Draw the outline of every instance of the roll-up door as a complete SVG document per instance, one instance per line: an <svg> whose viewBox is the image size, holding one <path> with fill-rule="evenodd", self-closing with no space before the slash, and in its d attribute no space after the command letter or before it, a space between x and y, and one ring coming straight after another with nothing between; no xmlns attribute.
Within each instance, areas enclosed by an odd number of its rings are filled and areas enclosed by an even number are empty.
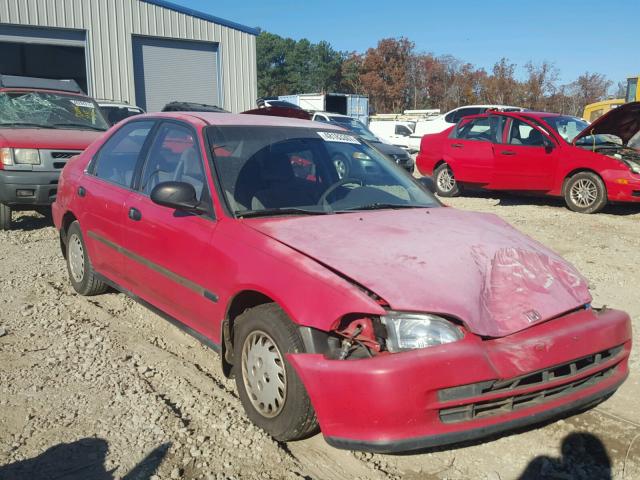
<svg viewBox="0 0 640 480"><path fill-rule="evenodd" d="M163 106L172 101L186 101L221 106L219 78L218 44L214 43L152 38L133 36L133 51L136 97L136 103L146 110L152 112L161 110Z"/></svg>

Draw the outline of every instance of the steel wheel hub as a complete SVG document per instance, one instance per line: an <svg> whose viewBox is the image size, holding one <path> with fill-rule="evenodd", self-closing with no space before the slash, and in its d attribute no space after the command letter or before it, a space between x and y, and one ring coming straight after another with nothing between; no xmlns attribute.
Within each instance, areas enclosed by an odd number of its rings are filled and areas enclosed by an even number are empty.
<svg viewBox="0 0 640 480"><path fill-rule="evenodd" d="M443 192L448 192L454 189L456 184L455 179L452 172L450 168L447 168L442 170L438 176L437 181L438 186Z"/></svg>
<svg viewBox="0 0 640 480"><path fill-rule="evenodd" d="M586 179L581 179L572 186L570 192L570 196L573 203L581 207L588 207L594 204L597 199L597 186L592 180Z"/></svg>
<svg viewBox="0 0 640 480"><path fill-rule="evenodd" d="M74 280L78 283L82 282L84 276L85 264L84 249L81 240L78 235L74 233L69 239L69 245L68 252L70 269Z"/></svg>
<svg viewBox="0 0 640 480"><path fill-rule="evenodd" d="M283 358L272 338L263 331L253 331L245 340L243 345L241 361L244 386L251 402L258 412L265 417L270 418L277 416L284 406L286 398L286 373Z"/></svg>

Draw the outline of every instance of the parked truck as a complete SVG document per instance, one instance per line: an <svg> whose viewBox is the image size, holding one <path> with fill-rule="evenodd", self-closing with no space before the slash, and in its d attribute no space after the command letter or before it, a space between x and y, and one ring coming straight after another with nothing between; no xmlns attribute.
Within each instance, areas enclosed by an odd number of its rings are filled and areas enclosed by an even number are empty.
<svg viewBox="0 0 640 480"><path fill-rule="evenodd" d="M369 101L368 96L364 95L351 94L331 93L322 94L318 93L312 93L308 94L284 95L277 99L289 102L305 110L314 111L323 111L345 115L355 118L367 126L369 119Z"/></svg>
<svg viewBox="0 0 640 480"><path fill-rule="evenodd" d="M585 106L583 113L583 118L590 123L611 110L626 103L634 102L640 100L640 75L636 75L627 78L627 85L625 98L609 99L589 104Z"/></svg>

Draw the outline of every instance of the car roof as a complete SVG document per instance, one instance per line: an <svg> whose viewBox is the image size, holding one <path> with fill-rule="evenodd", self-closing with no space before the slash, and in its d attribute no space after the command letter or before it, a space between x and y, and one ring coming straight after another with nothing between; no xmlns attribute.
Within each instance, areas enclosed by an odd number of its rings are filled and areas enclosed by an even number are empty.
<svg viewBox="0 0 640 480"><path fill-rule="evenodd" d="M536 111L521 111L511 112L493 111L483 113L474 115L465 116L464 119L483 118L487 117L491 115L499 115L513 117L518 118L525 117L529 117L538 120L544 117L551 117L568 116L572 116L557 113Z"/></svg>
<svg viewBox="0 0 640 480"><path fill-rule="evenodd" d="M329 129L343 131L340 127L296 118L264 115L241 114L206 112L159 112L157 113L149 113L133 117L138 120L145 117L162 118L172 118L193 123L194 119L198 119L210 125L229 126L268 126L291 127L302 127L318 129L321 125L321 129Z"/></svg>

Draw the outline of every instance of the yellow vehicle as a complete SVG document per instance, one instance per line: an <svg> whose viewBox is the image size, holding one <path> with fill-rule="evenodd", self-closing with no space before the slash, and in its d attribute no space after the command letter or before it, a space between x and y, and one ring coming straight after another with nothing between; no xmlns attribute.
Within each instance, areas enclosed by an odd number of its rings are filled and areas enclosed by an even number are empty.
<svg viewBox="0 0 640 480"><path fill-rule="evenodd" d="M583 114L583 118L589 122L592 122L612 109L626 103L640 100L640 74L639 76L629 77L627 80L627 84L626 97L623 99L610 99L586 105Z"/></svg>

